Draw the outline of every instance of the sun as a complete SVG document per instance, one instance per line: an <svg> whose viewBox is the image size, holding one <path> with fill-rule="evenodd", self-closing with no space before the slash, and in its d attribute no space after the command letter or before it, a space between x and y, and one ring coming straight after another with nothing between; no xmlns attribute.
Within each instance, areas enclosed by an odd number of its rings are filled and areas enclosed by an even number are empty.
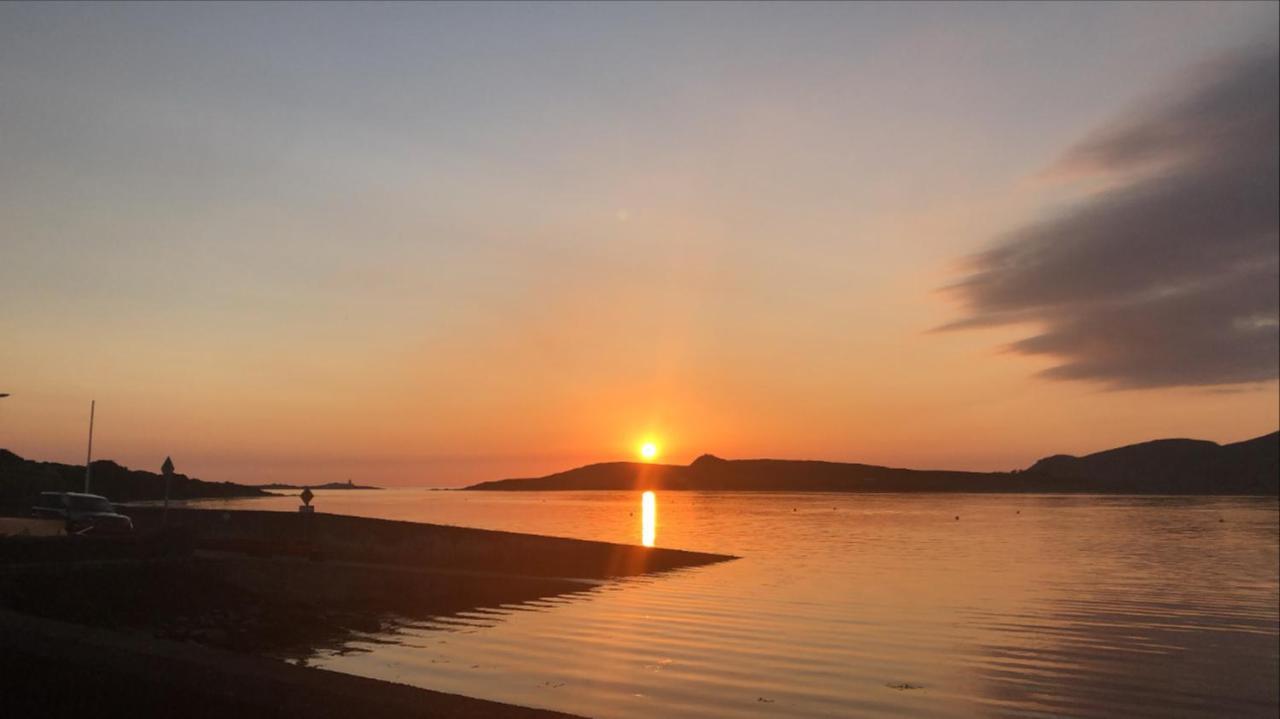
<svg viewBox="0 0 1280 719"><path fill-rule="evenodd" d="M640 454L643 459L647 461L653 460L658 455L658 448L656 444L652 442L644 442L640 448Z"/></svg>

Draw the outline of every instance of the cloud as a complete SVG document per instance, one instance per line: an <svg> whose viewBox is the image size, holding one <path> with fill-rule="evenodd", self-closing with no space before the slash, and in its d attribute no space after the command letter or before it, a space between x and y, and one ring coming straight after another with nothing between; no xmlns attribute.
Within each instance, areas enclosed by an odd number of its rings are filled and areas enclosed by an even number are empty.
<svg viewBox="0 0 1280 719"><path fill-rule="evenodd" d="M990 249L968 260L966 277L951 287L968 311L964 317L940 329L951 330L1022 323L1038 324L1040 332L1010 345L1010 351L1055 357L1061 363L1042 373L1052 379L1099 381L1112 388L1225 385L1272 380L1280 374L1280 142L1277 129L1280 122L1280 58L1274 45L1255 47L1204 68L1176 93L1088 136L1064 154L1056 169L1105 173L1118 181L1060 215L1013 231Z"/></svg>

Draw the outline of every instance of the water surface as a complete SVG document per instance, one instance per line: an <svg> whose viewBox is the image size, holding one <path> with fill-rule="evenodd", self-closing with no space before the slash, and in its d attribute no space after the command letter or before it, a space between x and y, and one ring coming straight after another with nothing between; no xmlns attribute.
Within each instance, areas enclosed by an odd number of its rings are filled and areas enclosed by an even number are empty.
<svg viewBox="0 0 1280 719"><path fill-rule="evenodd" d="M656 496L655 545L738 554L738 561L614 583L588 593L416 624L394 635L368 637L312 660L317 666L446 691L599 717L714 716L745 717L1276 716L1280 665L1278 513L1276 499L993 495L891 495L668 492ZM317 492L318 511L637 543L646 537L640 492L481 493L389 490ZM293 510L296 498L213 502L217 506Z"/></svg>

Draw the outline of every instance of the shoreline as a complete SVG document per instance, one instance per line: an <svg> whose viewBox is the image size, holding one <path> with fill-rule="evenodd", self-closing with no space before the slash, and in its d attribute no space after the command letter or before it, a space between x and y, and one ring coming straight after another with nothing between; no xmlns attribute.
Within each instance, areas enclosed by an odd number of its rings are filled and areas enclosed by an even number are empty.
<svg viewBox="0 0 1280 719"><path fill-rule="evenodd" d="M151 507L124 507L140 530L135 537L11 537L0 540L0 676L5 677L5 706L58 715L115 708L132 716L169 716L176 705L198 710L184 715L225 718L230 711L252 716L563 717L568 715L471 698L290 664L369 633L393 632L401 624L558 596L579 595L585 600L609 580L729 561L731 556L514 533L336 515L244 510L169 509L167 526L161 527L162 509Z"/></svg>
<svg viewBox="0 0 1280 719"><path fill-rule="evenodd" d="M197 645L136 636L0 610L0 676L5 676L4 708L16 716L107 715L157 718L177 715L213 719L237 715L249 717L312 717L322 719L417 717L544 719L570 718L574 715L436 691L293 664L271 658L213 649Z"/></svg>

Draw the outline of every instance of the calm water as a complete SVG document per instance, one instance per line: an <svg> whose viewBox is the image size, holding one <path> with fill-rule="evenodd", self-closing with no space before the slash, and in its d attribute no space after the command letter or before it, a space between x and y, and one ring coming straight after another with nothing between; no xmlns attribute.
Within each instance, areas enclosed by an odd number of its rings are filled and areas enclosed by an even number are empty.
<svg viewBox="0 0 1280 719"><path fill-rule="evenodd" d="M739 716L744 717L1275 716L1278 704L1280 515L1276 499L1048 496L665 493L657 497L656 545L738 554L739 561L606 585L588 593L412 625L399 633L354 641L349 651L318 656L314 665L441 690L598 717ZM642 531L640 493L473 493L400 491L320 493L316 505L322 511L639 543ZM292 510L296 499L225 502L232 506Z"/></svg>

